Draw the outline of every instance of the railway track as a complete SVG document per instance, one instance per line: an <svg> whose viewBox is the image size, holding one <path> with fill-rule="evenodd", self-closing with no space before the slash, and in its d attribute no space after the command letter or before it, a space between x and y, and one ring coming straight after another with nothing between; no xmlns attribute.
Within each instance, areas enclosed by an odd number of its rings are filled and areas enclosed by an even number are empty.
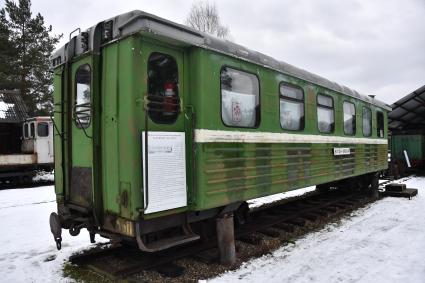
<svg viewBox="0 0 425 283"><path fill-rule="evenodd" d="M68 269L73 270L68 275L90 283L85 274L90 273L89 278L93 277L93 271L97 279L114 281L125 279L130 282L153 282L166 280L176 282L196 281L214 276L226 271L226 268L218 264L218 250L215 238L205 238L196 243L178 247L154 254L142 252L135 247L118 244L114 245L102 245L71 257ZM235 226L236 249L238 256L238 261L235 267L244 261L265 254L293 240L293 239L318 228L342 215L377 199L376 197L364 192L349 192L341 190L336 190L326 193L309 195L288 201L279 202L275 205L257 209L250 212L246 222Z"/></svg>
<svg viewBox="0 0 425 283"><path fill-rule="evenodd" d="M16 189L31 188L45 186L54 185L54 181L48 180L43 180L39 181L34 181L27 183L20 184L12 183L0 182L0 190L5 189L3 190L10 189Z"/></svg>

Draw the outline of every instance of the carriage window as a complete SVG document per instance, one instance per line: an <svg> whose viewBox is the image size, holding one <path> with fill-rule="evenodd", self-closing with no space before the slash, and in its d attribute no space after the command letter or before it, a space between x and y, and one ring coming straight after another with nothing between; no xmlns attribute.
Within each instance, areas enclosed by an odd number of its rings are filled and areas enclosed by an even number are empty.
<svg viewBox="0 0 425 283"><path fill-rule="evenodd" d="M25 123L24 126L24 138L28 139L29 137L29 130L28 126L29 127L28 123Z"/></svg>
<svg viewBox="0 0 425 283"><path fill-rule="evenodd" d="M363 127L363 135L367 137L371 136L372 132L372 114L370 109L365 107L363 109L363 115L362 119Z"/></svg>
<svg viewBox="0 0 425 283"><path fill-rule="evenodd" d="M257 127L260 121L259 102L259 83L258 79L255 75L226 67L223 67L221 71L221 100L222 98L221 113L223 123L228 126L239 127Z"/></svg>
<svg viewBox="0 0 425 283"><path fill-rule="evenodd" d="M30 124L30 138L34 138L35 134L35 126L33 122L31 123Z"/></svg>
<svg viewBox="0 0 425 283"><path fill-rule="evenodd" d="M37 129L37 135L40 137L46 137L50 134L49 133L48 123L44 122L40 122L39 124L38 122Z"/></svg>
<svg viewBox="0 0 425 283"><path fill-rule="evenodd" d="M384 117L382 112L377 112L377 136L381 138L385 137L384 136Z"/></svg>
<svg viewBox="0 0 425 283"><path fill-rule="evenodd" d="M91 70L90 65L86 64L79 67L76 72L76 76L75 80L76 84L76 91L74 111L74 118L77 126L81 128L86 128L90 125L91 121Z"/></svg>
<svg viewBox="0 0 425 283"><path fill-rule="evenodd" d="M149 116L154 122L164 124L171 124L175 122L180 111L179 87L178 74L178 67L175 59L168 55L154 52L150 55L148 63L148 110Z"/></svg>
<svg viewBox="0 0 425 283"><path fill-rule="evenodd" d="M318 94L317 97L317 114L318 128L320 132L325 133L330 133L334 131L334 112L333 101L332 97L326 95Z"/></svg>
<svg viewBox="0 0 425 283"><path fill-rule="evenodd" d="M344 129L344 133L347 135L355 135L356 131L356 114L355 105L352 103L348 102L344 102L343 105L343 109Z"/></svg>
<svg viewBox="0 0 425 283"><path fill-rule="evenodd" d="M282 83L281 82L280 89L280 124L283 129L292 130L304 130L304 94L301 88Z"/></svg>

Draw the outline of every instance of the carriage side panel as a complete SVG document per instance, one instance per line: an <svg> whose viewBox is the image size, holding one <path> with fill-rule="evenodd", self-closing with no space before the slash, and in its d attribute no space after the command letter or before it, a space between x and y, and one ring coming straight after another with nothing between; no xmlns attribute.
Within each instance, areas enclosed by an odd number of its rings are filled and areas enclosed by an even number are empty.
<svg viewBox="0 0 425 283"><path fill-rule="evenodd" d="M200 49L201 59L198 68L204 75L199 78L202 86L202 95L197 96L195 104L197 116L196 128L199 130L195 136L196 148L196 197L193 204L193 209L200 210L224 205L235 202L287 191L312 185L320 184L382 170L387 167L386 153L387 149L386 138L378 139L376 132L376 112L379 108L313 84L246 62ZM223 124L220 111L221 107L220 70L222 66L229 66L257 75L260 81L261 121L259 128L239 128L227 127ZM279 99L277 86L283 81L294 84L302 88L305 95L305 109L306 117L304 131L284 131L279 124ZM329 134L319 133L317 126L317 93L333 97L335 116L335 131ZM356 133L352 136L345 135L343 129L343 112L342 105L345 100L356 105ZM361 111L364 106L372 108L372 136L368 138L363 137ZM350 155L334 156L333 152L334 148L350 148ZM282 139L281 143L275 140Z"/></svg>

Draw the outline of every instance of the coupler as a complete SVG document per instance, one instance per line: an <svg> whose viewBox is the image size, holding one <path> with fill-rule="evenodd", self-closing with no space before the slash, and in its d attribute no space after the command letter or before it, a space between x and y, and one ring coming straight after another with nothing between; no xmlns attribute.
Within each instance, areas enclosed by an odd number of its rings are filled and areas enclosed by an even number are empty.
<svg viewBox="0 0 425 283"><path fill-rule="evenodd" d="M62 229L60 219L58 214L54 212L51 212L49 220L51 233L53 234L54 240L55 240L57 249L60 250L61 248L62 236L61 238Z"/></svg>

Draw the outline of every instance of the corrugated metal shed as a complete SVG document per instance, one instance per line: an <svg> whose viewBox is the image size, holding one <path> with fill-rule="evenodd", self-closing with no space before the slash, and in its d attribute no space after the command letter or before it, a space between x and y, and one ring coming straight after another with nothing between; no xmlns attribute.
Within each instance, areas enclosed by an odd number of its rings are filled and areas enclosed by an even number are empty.
<svg viewBox="0 0 425 283"><path fill-rule="evenodd" d="M28 116L27 109L23 100L19 92L20 91L0 90L0 123L22 123Z"/></svg>
<svg viewBox="0 0 425 283"><path fill-rule="evenodd" d="M399 100L392 105L392 111L388 114L389 124L389 128L394 131L401 130L418 130L425 129L425 85L404 97Z"/></svg>

